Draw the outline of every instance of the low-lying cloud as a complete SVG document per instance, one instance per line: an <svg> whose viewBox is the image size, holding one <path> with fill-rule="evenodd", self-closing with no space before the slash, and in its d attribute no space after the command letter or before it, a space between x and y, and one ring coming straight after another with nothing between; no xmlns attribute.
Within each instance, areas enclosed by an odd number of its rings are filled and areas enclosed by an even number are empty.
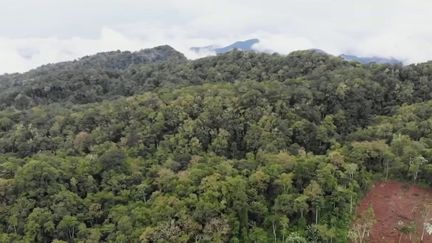
<svg viewBox="0 0 432 243"><path fill-rule="evenodd" d="M393 57L402 60L407 64L426 61L432 59L432 30L429 25L432 20L432 1L418 0L349 1L343 0L274 0L262 1L256 0L222 1L192 0L178 1L170 0L152 1L124 0L96 0L92 1L78 0L67 0L63 1L45 0L38 1L26 0L16 1L6 0L0 4L0 22L9 24L0 25L0 73L22 72L44 64L75 59L87 55L103 51L120 50L128 50L133 51L165 44L171 45L191 59L215 53L207 52L197 54L191 51L189 47L213 45L225 46L235 41L251 38L257 38L261 41L253 47L257 50L275 52L286 54L294 50L316 48L335 55L344 53L365 56Z"/></svg>

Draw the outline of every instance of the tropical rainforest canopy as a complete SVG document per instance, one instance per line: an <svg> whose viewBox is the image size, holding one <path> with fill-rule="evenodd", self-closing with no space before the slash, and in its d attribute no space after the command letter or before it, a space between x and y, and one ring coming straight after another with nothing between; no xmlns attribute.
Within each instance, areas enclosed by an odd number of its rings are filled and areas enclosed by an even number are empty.
<svg viewBox="0 0 432 243"><path fill-rule="evenodd" d="M76 61L46 65L26 73L0 75L0 242L307 242L346 242L357 203L374 180L394 178L425 184L432 184L432 62L406 66L356 63L313 50L298 51L285 55L234 51L216 56L191 61L170 47L162 46L137 52L111 52L85 57Z"/></svg>

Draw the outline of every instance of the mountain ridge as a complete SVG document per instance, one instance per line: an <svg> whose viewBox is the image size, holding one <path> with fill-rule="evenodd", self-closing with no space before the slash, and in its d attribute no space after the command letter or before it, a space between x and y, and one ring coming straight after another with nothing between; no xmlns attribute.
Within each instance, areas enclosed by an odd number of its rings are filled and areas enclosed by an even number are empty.
<svg viewBox="0 0 432 243"><path fill-rule="evenodd" d="M269 62L276 63L268 71L270 76L277 72L282 73L288 78L300 77L306 74L311 75L313 70L321 66L324 68L339 68L345 66L358 65L354 62L349 62L340 57L334 56L318 49L295 51L287 55L243 51L235 49L231 51L214 56L209 56L194 60L189 60L181 53L169 46L161 46L149 49L145 49L137 52L105 52L83 57L73 61L45 65L24 73L0 75L0 109L11 106L22 108L55 102L89 103L96 102L106 99L114 99L119 96L130 96L141 92L169 86L200 84L207 82L223 81L233 82L237 79L243 79L249 76L250 68L258 67ZM230 62L230 66L222 64ZM413 65L404 67L405 70ZM429 65L425 63L415 65ZM236 69L229 70L232 66ZM392 64L379 64L383 65L394 65ZM302 65L309 62L307 66Z"/></svg>
<svg viewBox="0 0 432 243"><path fill-rule="evenodd" d="M252 38L254 39L249 39L241 41L237 41L229 45L222 47L215 45L211 45L200 47L191 47L190 50L196 53L211 53L222 54L231 51L235 49L242 51L258 51L254 49L253 50L253 46L261 41L257 38ZM394 64L392 65L404 64L400 60L393 58L388 58L377 56L359 56L352 54L342 54L338 56L347 61L351 61L358 62L364 64ZM320 49L314 48L310 50L312 50L330 55L332 55Z"/></svg>
<svg viewBox="0 0 432 243"><path fill-rule="evenodd" d="M358 62L364 64L374 64L372 63L379 64L392 64L394 65L403 64L402 61L399 60L392 57L390 58L381 57L377 56L360 56L344 54L342 54L338 56L344 59L344 60Z"/></svg>
<svg viewBox="0 0 432 243"><path fill-rule="evenodd" d="M260 42L258 38L252 38L254 39L249 39L242 41L237 41L229 45L221 47L216 45L211 45L200 47L191 47L190 50L197 53L209 52L213 52L217 54L222 54L231 51L235 49L242 51L254 51L252 47L256 44Z"/></svg>

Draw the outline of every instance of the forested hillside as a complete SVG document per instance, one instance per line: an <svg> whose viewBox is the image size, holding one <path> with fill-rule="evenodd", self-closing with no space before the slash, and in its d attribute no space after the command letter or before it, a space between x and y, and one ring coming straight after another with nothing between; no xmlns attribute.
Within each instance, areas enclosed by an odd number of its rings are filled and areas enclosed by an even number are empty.
<svg viewBox="0 0 432 243"><path fill-rule="evenodd" d="M91 56L87 56L75 61L46 65L22 74L13 74L0 76L0 107L4 108L11 105L19 109L23 109L37 105L68 101L74 104L100 101L103 99L112 99L119 95L130 95L134 89L128 81L122 79L122 73L131 66L144 64L175 63L186 62L185 56L168 46L160 46L151 49L147 49L136 52L120 52L120 51L101 53Z"/></svg>
<svg viewBox="0 0 432 243"><path fill-rule="evenodd" d="M170 47L165 46L134 53L111 52L86 57L77 61L45 66L26 73L0 76L0 242L347 242L356 204L374 180L394 178L425 184L432 184L432 63L405 66L397 65L360 64L312 50L294 52L286 56L234 51L221 55L190 61Z"/></svg>

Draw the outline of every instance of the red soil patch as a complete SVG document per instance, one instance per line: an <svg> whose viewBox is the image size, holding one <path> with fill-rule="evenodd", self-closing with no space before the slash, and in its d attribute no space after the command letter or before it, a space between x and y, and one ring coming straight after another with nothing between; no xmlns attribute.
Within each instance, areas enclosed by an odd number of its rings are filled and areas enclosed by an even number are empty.
<svg viewBox="0 0 432 243"><path fill-rule="evenodd" d="M393 181L379 182L374 185L368 193L361 201L358 209L358 213L364 212L371 204L374 210L376 222L373 228L368 242L375 243L391 243L399 241L399 233L395 226L401 221L407 224L414 221L416 224L416 233L412 234L411 241L407 236L403 236L401 242L405 243L412 242L420 242L420 238L423 228L423 219L421 209L424 204L432 201L432 189L423 188L413 185L409 185ZM425 233L424 242L432 242L432 237Z"/></svg>

